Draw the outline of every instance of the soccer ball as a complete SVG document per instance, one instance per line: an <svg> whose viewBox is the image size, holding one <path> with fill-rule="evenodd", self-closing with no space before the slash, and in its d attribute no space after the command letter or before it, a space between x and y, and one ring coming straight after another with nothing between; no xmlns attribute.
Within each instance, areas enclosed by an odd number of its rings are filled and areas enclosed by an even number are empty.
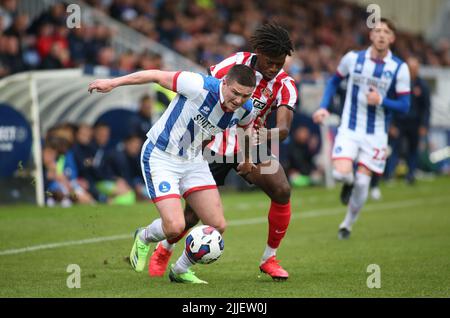
<svg viewBox="0 0 450 318"><path fill-rule="evenodd" d="M186 239L186 246L185 250L188 257L193 263L208 264L212 263L220 257L223 251L224 247L224 242L221 235L214 227L206 225L201 225L203 226L198 226L191 230Z"/></svg>

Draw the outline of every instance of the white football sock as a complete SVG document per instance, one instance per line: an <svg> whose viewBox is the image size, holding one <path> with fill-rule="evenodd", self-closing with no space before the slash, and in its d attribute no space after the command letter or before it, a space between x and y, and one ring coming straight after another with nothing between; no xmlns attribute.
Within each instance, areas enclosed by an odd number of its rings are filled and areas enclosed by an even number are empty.
<svg viewBox="0 0 450 318"><path fill-rule="evenodd" d="M179 258L175 264L173 268L173 271L177 274L186 273L191 266L195 264L194 263L190 261L190 260L187 256L185 251L184 250L182 254Z"/></svg>
<svg viewBox="0 0 450 318"><path fill-rule="evenodd" d="M277 248L272 248L269 246L267 244L263 255L261 260L261 264L260 265L264 263L265 261L271 257L276 255Z"/></svg>
<svg viewBox="0 0 450 318"><path fill-rule="evenodd" d="M353 172L347 173L348 174L343 174L333 169L332 173L333 177L336 181L342 182L349 185L353 184L354 180L354 177Z"/></svg>
<svg viewBox="0 0 450 318"><path fill-rule="evenodd" d="M341 223L340 228L344 227L350 230L352 226L356 221L361 210L365 202L367 201L370 184L371 177L364 174L358 173L357 172L353 190L350 199L346 216L343 222Z"/></svg>
<svg viewBox="0 0 450 318"><path fill-rule="evenodd" d="M151 224L142 230L140 234L140 239L147 243L158 242L162 240L166 237L163 231L162 226L162 221L159 217L159 219L154 220Z"/></svg>
<svg viewBox="0 0 450 318"><path fill-rule="evenodd" d="M175 246L176 243L172 244L170 244L167 240L166 238L165 240L161 241L162 246L167 250L170 251L172 251Z"/></svg>

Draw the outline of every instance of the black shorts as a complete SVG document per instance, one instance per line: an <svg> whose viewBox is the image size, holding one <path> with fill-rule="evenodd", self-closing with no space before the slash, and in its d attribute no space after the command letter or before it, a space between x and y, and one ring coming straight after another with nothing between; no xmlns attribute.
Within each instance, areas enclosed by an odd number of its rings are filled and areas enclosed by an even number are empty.
<svg viewBox="0 0 450 318"><path fill-rule="evenodd" d="M236 163L225 163L227 162L221 163L214 162L209 164L209 168L213 176L215 181L218 186L223 186L225 183L225 179L230 171L230 170L234 169L236 172L239 163L235 162Z"/></svg>
<svg viewBox="0 0 450 318"><path fill-rule="evenodd" d="M238 166L241 161L236 154L233 156L222 156L222 162L214 162L209 164L209 168L215 181L218 186L222 186L225 184L225 180L228 174L232 169L236 171ZM260 157L258 152L256 157L257 159L255 163L257 165L262 162L267 161L267 158L276 158L269 153L262 159ZM251 184L244 176L243 178ZM268 153L270 149L269 147Z"/></svg>

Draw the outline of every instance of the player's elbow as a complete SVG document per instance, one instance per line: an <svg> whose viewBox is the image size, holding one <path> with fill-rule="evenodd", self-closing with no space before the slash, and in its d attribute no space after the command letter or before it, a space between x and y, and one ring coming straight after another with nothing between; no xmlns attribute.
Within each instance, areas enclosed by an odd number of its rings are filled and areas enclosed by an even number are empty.
<svg viewBox="0 0 450 318"><path fill-rule="evenodd" d="M401 99L402 103L402 108L401 106L400 112L405 113L405 114L409 112L411 105L411 100L410 95L406 95Z"/></svg>
<svg viewBox="0 0 450 318"><path fill-rule="evenodd" d="M289 128L285 127L281 127L280 129L279 127L279 137L280 141L282 141L286 139L288 137L289 133Z"/></svg>
<svg viewBox="0 0 450 318"><path fill-rule="evenodd" d="M342 77L341 77L336 74L334 75L328 80L328 84L329 84L335 87L338 87L342 80Z"/></svg>

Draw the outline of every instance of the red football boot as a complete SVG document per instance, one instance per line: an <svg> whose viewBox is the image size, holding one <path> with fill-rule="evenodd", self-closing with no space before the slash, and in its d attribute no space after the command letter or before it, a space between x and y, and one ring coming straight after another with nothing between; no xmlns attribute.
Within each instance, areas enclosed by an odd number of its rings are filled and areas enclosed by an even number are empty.
<svg viewBox="0 0 450 318"><path fill-rule="evenodd" d="M282 268L279 264L279 260L276 260L275 256L271 256L273 257L268 258L260 267L261 272L265 273L272 277L275 280L287 280L289 276L288 272Z"/></svg>
<svg viewBox="0 0 450 318"><path fill-rule="evenodd" d="M172 251L165 249L161 243L158 243L153 253L150 258L148 268L149 276L154 277L159 277L163 276L168 266L168 263L172 254Z"/></svg>

